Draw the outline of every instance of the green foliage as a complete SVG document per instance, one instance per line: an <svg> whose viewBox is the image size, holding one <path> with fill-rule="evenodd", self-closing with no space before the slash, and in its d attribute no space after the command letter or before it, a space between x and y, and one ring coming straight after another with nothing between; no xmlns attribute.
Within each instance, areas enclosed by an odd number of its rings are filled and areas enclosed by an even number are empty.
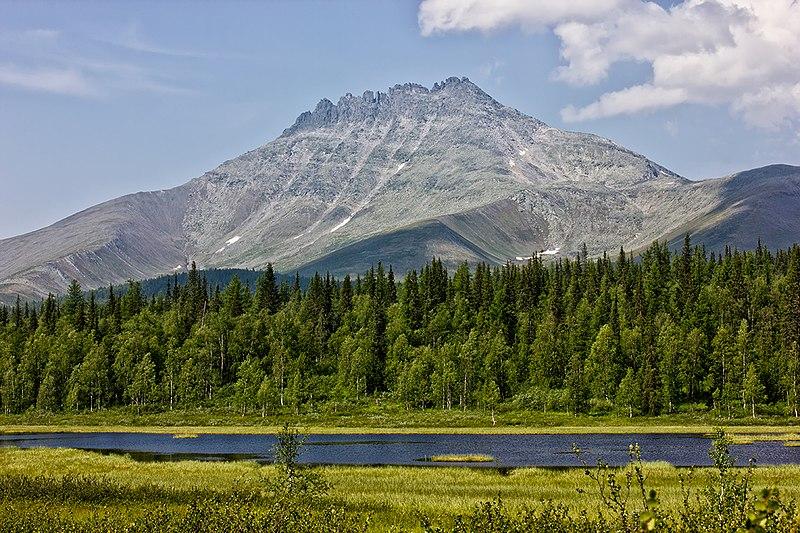
<svg viewBox="0 0 800 533"><path fill-rule="evenodd" d="M235 409L244 417L250 413L296 415L395 402L408 409L475 410L491 421L509 405L548 411L656 416L706 408L713 416L730 418L780 412L796 417L800 412L800 246L771 253L762 248L747 253L731 250L711 256L687 240L679 254L656 242L635 261L622 250L617 260L581 256L545 264L540 258L500 267L460 265L451 276L438 258L398 282L392 270L379 263L354 281L319 274L289 283L268 267L261 275L247 271L226 274L227 286L219 286L220 272L202 273L194 266L184 275L168 279L164 291L151 293L149 284L130 281L124 291L109 289L101 300L83 294L74 282L63 300L50 297L37 306L0 307L0 407L8 414L30 410L90 412L124 406L139 413L175 409Z"/></svg>
<svg viewBox="0 0 800 533"><path fill-rule="evenodd" d="M290 427L287 422L277 434L277 442L273 450L275 463L279 468L279 475L268 483L269 489L278 501L303 502L307 504L318 502L327 495L329 485L318 473L302 465L298 461L300 450L305 440L295 428Z"/></svg>
<svg viewBox="0 0 800 533"><path fill-rule="evenodd" d="M188 503L199 498L211 498L215 494L211 491L196 491L191 493L149 484L144 484L133 487L104 478L85 475L74 475L54 476L5 473L0 476L0 501L24 500L54 504L61 503L105 504L127 502L135 502Z"/></svg>
<svg viewBox="0 0 800 533"><path fill-rule="evenodd" d="M621 473L599 460L595 469L590 469L584 462L584 474L590 479L601 499L605 514L618 530L628 532L653 530L665 519L659 514L657 494L655 490L646 488L644 468L641 458L641 450L638 444L632 444L629 448L630 461ZM573 452L581 462L582 451L577 445L573 445Z"/></svg>
<svg viewBox="0 0 800 533"><path fill-rule="evenodd" d="M576 516L565 506L548 502L539 508L520 512L509 511L500 499L480 504L471 514L457 516L452 527L435 526L430 518L425 516L421 517L422 530L426 533L469 533L479 531L489 533L525 533L533 531L545 531L557 533L589 532L604 533L613 531L602 519L591 519L584 513L580 513Z"/></svg>
<svg viewBox="0 0 800 533"><path fill-rule="evenodd" d="M639 389L637 379L633 369L629 368L626 374L620 383L617 393L616 402L617 409L621 412L626 414L631 419L634 413L634 406L639 405Z"/></svg>
<svg viewBox="0 0 800 533"><path fill-rule="evenodd" d="M324 532L337 533L366 531L369 518L346 511L343 507L330 504L313 505L298 499L292 500L265 498L256 494L235 492L228 495L206 495L201 491L173 493L148 487L126 495L117 493L118 487L105 481L66 478L62 480L33 480L35 487L54 489L44 498L4 500L0 504L0 529L5 532L28 533L43 531L66 532L94 531L108 533L152 532L187 533L230 531L244 532L285 531L308 533ZM72 502L99 504L121 501L141 505L136 513L127 514L106 510L103 504L90 513L63 514L54 509L53 503L62 502L65 498ZM7 480L0 479L0 491L6 492ZM183 506L165 505L165 503L186 502ZM22 498L18 489L12 494L17 498ZM74 491L73 496L66 496L67 491Z"/></svg>

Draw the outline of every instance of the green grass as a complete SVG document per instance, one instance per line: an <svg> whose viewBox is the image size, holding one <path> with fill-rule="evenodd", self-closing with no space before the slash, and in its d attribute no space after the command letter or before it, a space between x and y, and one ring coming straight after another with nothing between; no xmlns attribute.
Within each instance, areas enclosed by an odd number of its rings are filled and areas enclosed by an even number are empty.
<svg viewBox="0 0 800 533"><path fill-rule="evenodd" d="M33 411L18 415L0 415L0 433L67 431L73 432L124 431L170 433L275 433L287 422L306 433L449 433L524 434L645 433L691 433L708 434L721 425L732 435L746 435L758 439L782 435L784 441L800 437L800 420L783 417L727 419L704 414L681 414L665 416L631 418L608 415L574 417L563 413L549 413L515 410L500 410L496 416L497 425L492 425L491 414L480 410L465 411L436 409L408 411L392 403L377 405L373 403L345 409L339 408L336 413L326 411L305 413L295 416L288 413L263 418L258 414L243 416L232 411L204 409L137 414L132 410L122 408L92 413L45 413Z"/></svg>
<svg viewBox="0 0 800 533"><path fill-rule="evenodd" d="M523 509L550 500L595 514L602 508L599 498L581 469L558 469L526 468L503 471L490 468L427 467L376 467L331 466L316 468L331 485L330 498L352 510L371 514L373 531L386 531L394 524L406 529L418 526L419 512L447 521L455 515L469 512L479 503L500 497L510 509ZM81 475L104 479L131 489L153 487L173 491L210 491L225 494L237 489L258 491L275 471L274 467L248 462L213 463L190 461L155 463L137 462L127 457L61 449L38 449L24 450L9 448L0 450L0 475L14 474L62 476ZM657 489L662 507L677 510L682 505L678 476L682 470L665 463L650 463L645 465L648 486ZM754 484L756 488L768 486L778 488L786 500L800 498L800 466L760 467L755 470ZM104 512L118 512L131 517L148 502L103 503ZM94 510L91 505L72 503L53 503L62 513L88 512ZM695 471L693 486L698 487L713 474L705 468Z"/></svg>

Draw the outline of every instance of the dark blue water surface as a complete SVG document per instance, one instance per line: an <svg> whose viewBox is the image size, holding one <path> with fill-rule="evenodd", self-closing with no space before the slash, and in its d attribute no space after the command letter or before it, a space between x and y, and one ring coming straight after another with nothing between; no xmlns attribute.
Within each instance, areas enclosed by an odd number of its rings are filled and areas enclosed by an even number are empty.
<svg viewBox="0 0 800 533"><path fill-rule="evenodd" d="M486 454L495 458L495 462L472 465L495 467L574 467L582 464L571 452L574 442L584 450L583 460L593 465L599 458L611 465L622 465L628 462L629 444L639 443L644 461L666 461L677 466L708 465L709 439L700 435L667 434L661 435L639 434L621 435L613 434L547 435L390 434L378 435L350 434L346 435L309 435L300 455L301 462L317 464L368 465L432 465L424 458L442 454ZM71 448L108 453L126 453L139 460L236 460L247 459L268 462L276 439L273 435L201 434L196 438L176 439L170 434L124 433L52 433L0 435L0 446L66 448ZM787 447L779 440L731 446L731 451L738 465L745 465L752 458L759 464L800 464L800 447Z"/></svg>

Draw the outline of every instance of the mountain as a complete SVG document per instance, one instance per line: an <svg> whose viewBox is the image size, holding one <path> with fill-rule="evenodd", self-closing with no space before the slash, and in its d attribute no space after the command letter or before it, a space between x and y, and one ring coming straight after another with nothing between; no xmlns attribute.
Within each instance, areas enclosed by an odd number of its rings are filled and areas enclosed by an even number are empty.
<svg viewBox="0 0 800 533"><path fill-rule="evenodd" d="M772 165L737 173L723 178L698 182L694 186L697 193L715 199L711 208L698 213L684 224L661 236L672 241L682 240L684 234L690 232L694 241L704 243L710 250L720 250L727 245L752 249L759 238L770 248L787 247L800 241L800 167L787 165Z"/></svg>
<svg viewBox="0 0 800 533"><path fill-rule="evenodd" d="M786 246L799 238L800 167L777 165L704 182L692 182L635 153L599 136L560 130L499 103L466 78L450 78L429 88L414 84L396 85L387 91L344 96L335 104L325 98L274 140L170 191L131 194L93 207L43 229L0 241L0 296L19 293L28 298L63 291L73 277L88 288L182 270L194 260L202 268L261 268L271 261L281 272L327 270L337 274L362 271L378 259L390 263L401 273L436 255L450 265L460 262L522 260L542 250L553 256L572 253L585 243L591 253L641 248L656 239L679 239L687 231L714 249L726 244L750 248L760 236L768 246Z"/></svg>

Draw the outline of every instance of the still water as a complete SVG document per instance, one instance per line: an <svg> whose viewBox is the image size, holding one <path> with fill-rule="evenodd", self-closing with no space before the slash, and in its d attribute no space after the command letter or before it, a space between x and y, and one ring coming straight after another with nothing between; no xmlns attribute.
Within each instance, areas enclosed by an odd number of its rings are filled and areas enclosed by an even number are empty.
<svg viewBox="0 0 800 533"><path fill-rule="evenodd" d="M432 465L424 460L432 455L455 454L483 454L492 456L496 461L471 466L502 467L574 467L582 464L571 452L574 442L584 450L583 460L593 465L599 458L611 465L627 464L629 444L639 443L644 461L666 461L677 466L707 465L710 440L700 435L679 434L661 435L629 434L532 435L396 434L378 435L348 434L344 435L309 435L301 451L300 462L315 464L368 465ZM272 448L276 441L272 435L201 434L194 438L177 439L170 434L124 433L53 433L0 435L0 446L66 448L71 448L108 453L128 454L136 460L159 461L191 459L212 461L243 460L270 461ZM800 464L800 447L787 447L780 441L733 445L731 451L738 465L744 465L752 458L759 464Z"/></svg>

